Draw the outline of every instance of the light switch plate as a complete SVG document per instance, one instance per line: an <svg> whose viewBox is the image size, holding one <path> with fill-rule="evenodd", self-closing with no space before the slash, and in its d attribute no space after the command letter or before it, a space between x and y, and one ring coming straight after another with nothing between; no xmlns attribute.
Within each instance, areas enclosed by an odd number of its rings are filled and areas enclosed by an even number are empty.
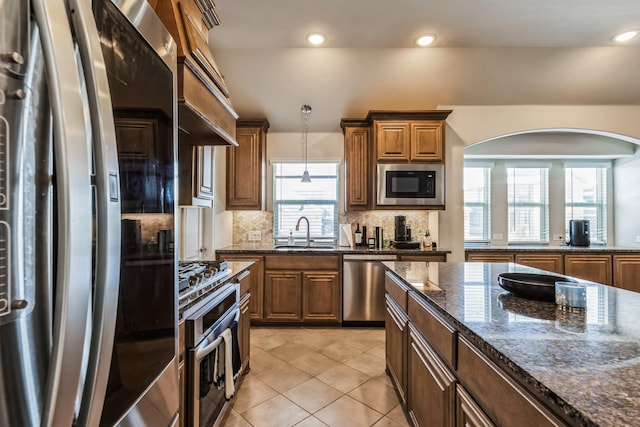
<svg viewBox="0 0 640 427"><path fill-rule="evenodd" d="M260 241L261 239L261 231L249 231L248 234L248 241Z"/></svg>
<svg viewBox="0 0 640 427"><path fill-rule="evenodd" d="M497 233L495 234L493 234L493 240L503 240L503 234Z"/></svg>
<svg viewBox="0 0 640 427"><path fill-rule="evenodd" d="M564 240L564 236L559 234L555 234L554 236L554 240L559 241L560 241Z"/></svg>

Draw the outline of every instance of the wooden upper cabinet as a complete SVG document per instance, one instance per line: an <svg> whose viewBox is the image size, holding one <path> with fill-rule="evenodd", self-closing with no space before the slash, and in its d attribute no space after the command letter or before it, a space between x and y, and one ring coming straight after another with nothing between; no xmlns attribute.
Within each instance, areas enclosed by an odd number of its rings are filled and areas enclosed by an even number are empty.
<svg viewBox="0 0 640 427"><path fill-rule="evenodd" d="M410 160L410 128L408 122L394 121L374 121L374 132L376 144L377 160L382 161L406 162Z"/></svg>
<svg viewBox="0 0 640 427"><path fill-rule="evenodd" d="M367 210L370 206L370 186L369 184L371 175L370 152L370 130L368 124L361 121L351 123L343 121L343 126L345 137L344 141L345 159L346 211Z"/></svg>
<svg viewBox="0 0 640 427"><path fill-rule="evenodd" d="M443 149L443 121L422 121L420 122L412 122L410 125L410 161L442 162L444 160Z"/></svg>
<svg viewBox="0 0 640 427"><path fill-rule="evenodd" d="M180 144L178 156L179 170L179 204L183 206L189 206L212 207L214 198L214 149L210 146L198 146L187 144Z"/></svg>
<svg viewBox="0 0 640 427"><path fill-rule="evenodd" d="M236 138L240 146L227 148L227 192L226 206L227 210L263 210L265 206L265 185L266 135L269 125L268 120L255 120L251 121L237 121Z"/></svg>

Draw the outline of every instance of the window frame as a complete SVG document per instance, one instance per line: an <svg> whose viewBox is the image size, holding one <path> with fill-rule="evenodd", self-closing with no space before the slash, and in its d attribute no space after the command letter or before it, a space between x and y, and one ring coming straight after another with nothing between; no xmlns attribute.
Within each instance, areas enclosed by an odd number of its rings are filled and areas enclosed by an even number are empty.
<svg viewBox="0 0 640 427"><path fill-rule="evenodd" d="M464 172L468 169L483 169L484 187L484 201L478 202L468 202L464 194L463 195L463 207L465 211L464 229L463 234L465 243L489 243L491 239L491 220L492 216L491 209L491 189L493 164L480 164L468 163L464 165L463 176L463 192L466 191L464 180ZM467 238L467 218L466 211L467 207L483 207L483 238L477 239Z"/></svg>
<svg viewBox="0 0 640 427"><path fill-rule="evenodd" d="M587 208L595 208L596 212L596 224L590 224L591 243L598 244L606 244L608 237L608 205L609 193L608 189L610 164L596 163L574 164L568 163L563 166L565 177L565 230L566 236L569 236L569 220L574 219L587 219L574 217L571 213L572 207ZM567 173L575 169L596 169L596 202L592 203L586 202L573 202L573 188L567 187Z"/></svg>
<svg viewBox="0 0 640 427"><path fill-rule="evenodd" d="M332 207L333 215L333 224L331 228L334 236L311 234L310 237L312 241L337 242L339 223L339 205L340 195L339 191L340 181L340 163L332 161L308 163L311 181L322 179L335 179L335 200L327 199L278 199L278 186L281 178L296 179L300 185L309 185L301 182L302 178L302 172L298 175L279 175L279 165L291 165L304 166L303 162L273 162L273 195L272 199L273 205L273 237L275 243L286 241L288 237L289 230L281 230L278 224L280 220L280 207L290 205L326 205ZM314 164L331 165L335 167L335 175L329 175L315 174L312 172ZM306 228L302 228L297 232L293 230L294 236L298 238L302 235L306 236Z"/></svg>
<svg viewBox="0 0 640 427"><path fill-rule="evenodd" d="M549 177L550 165L506 164L507 184L507 245L534 244L549 244L549 229L550 225L549 212ZM544 173L540 175L540 192L542 201L538 202L515 202L515 190L512 194L511 174L510 170L519 170L522 169L536 169ZM512 219L517 213L516 209L519 208L540 208L539 218L540 224L540 233L537 239L514 239L512 231Z"/></svg>

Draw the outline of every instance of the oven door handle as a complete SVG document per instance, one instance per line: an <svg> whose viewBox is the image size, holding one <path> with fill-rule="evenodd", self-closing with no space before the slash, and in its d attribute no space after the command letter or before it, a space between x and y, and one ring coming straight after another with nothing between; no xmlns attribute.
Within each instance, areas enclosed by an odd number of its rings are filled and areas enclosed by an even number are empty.
<svg viewBox="0 0 640 427"><path fill-rule="evenodd" d="M208 355L218 347L223 340L222 336L218 336L214 341L210 342L205 341L200 344L194 351L195 360L198 362ZM235 313L234 319L235 323L239 321L240 311L238 308Z"/></svg>

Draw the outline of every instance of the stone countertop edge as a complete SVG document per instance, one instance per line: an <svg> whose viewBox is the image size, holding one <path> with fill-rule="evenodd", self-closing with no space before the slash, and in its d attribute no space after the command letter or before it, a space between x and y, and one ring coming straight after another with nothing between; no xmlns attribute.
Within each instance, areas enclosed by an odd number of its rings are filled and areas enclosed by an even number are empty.
<svg viewBox="0 0 640 427"><path fill-rule="evenodd" d="M466 247L464 248L466 253L475 252L516 252L520 253L525 252L549 252L572 253L618 253L622 254L627 253L636 254L640 254L640 247L597 246L582 247L574 246L550 246L528 245L515 245L511 246L480 246Z"/></svg>
<svg viewBox="0 0 640 427"><path fill-rule="evenodd" d="M555 303L542 303L512 296L497 285L497 273L504 272L551 273L511 263L432 263L426 268L423 263L386 261L382 264L425 302L436 310L487 357L499 366L518 383L559 414L571 425L589 426L616 425L640 426L640 364L637 360L640 346L640 332L632 325L637 322L634 307L640 308L640 294L590 282L579 280L596 291L607 295L609 303L625 299L627 306L609 308L608 318L621 319L614 325L606 323L593 325L586 323L583 336L557 327L564 321L558 317ZM463 321L468 302L464 295L465 281L465 265L480 264L492 275L483 284L491 299L483 321ZM515 315L522 321L516 323L508 318L519 311L499 307L500 296L507 294L511 303L527 310ZM536 320L536 316L551 312L556 320ZM436 268L435 279L429 279L428 268ZM579 357L589 352L593 360ZM531 317L533 322L522 322L523 317Z"/></svg>
<svg viewBox="0 0 640 427"><path fill-rule="evenodd" d="M307 253L320 254L358 254L381 255L422 255L426 256L433 255L443 255L450 254L451 250L441 249L432 250L420 249L398 249L394 248L380 249L337 247L333 249L322 248L316 249L312 247L309 249L304 248L298 249L274 249L272 245L258 244L236 244L220 248L215 250L216 254L220 253L229 254L255 253L272 254L303 254Z"/></svg>

